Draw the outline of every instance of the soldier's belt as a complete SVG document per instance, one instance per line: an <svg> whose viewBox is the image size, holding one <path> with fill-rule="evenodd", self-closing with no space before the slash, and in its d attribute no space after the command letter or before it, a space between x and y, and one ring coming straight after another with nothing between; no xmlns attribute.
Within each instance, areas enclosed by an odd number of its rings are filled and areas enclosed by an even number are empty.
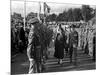
<svg viewBox="0 0 100 75"><path fill-rule="evenodd" d="M41 46L36 46L36 48L41 48Z"/></svg>

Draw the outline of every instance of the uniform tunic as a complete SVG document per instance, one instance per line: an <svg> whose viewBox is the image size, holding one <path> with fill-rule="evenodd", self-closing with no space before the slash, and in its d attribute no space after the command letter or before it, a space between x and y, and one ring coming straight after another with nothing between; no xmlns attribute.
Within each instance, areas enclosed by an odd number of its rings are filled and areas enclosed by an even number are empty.
<svg viewBox="0 0 100 75"><path fill-rule="evenodd" d="M29 59L33 59L34 60L30 61L30 65L29 72L30 73L40 72L39 67L41 60L41 46L39 40L39 36L35 33L34 32L32 28L29 33L28 40L29 44L28 42L27 54Z"/></svg>
<svg viewBox="0 0 100 75"><path fill-rule="evenodd" d="M77 60L76 56L77 58L77 53L78 41L78 32L76 31L72 32L69 34L69 50L70 58L70 62L72 62L72 56L74 52L74 57L75 63L75 65Z"/></svg>

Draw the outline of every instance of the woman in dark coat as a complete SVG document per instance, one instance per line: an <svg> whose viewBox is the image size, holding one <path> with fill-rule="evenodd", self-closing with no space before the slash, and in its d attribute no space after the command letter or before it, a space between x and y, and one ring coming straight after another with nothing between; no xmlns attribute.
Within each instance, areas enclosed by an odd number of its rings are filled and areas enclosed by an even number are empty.
<svg viewBox="0 0 100 75"><path fill-rule="evenodd" d="M54 58L55 56L58 60L58 64L59 62L61 65L62 61L63 57L64 59L64 40L62 34L58 33L55 41L55 49Z"/></svg>

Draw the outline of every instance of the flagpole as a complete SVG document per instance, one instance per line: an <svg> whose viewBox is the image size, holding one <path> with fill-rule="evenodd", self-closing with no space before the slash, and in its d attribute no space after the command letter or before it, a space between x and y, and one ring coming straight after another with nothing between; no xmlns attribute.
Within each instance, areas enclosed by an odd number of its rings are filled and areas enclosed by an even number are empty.
<svg viewBox="0 0 100 75"><path fill-rule="evenodd" d="M50 14L50 8L44 1L44 24L46 24L46 17L48 14L49 12Z"/></svg>
<svg viewBox="0 0 100 75"><path fill-rule="evenodd" d="M25 31L25 27L26 19L25 21L26 13L26 0L24 2L24 29Z"/></svg>
<svg viewBox="0 0 100 75"><path fill-rule="evenodd" d="M44 25L45 23L45 9L46 11L45 6L45 1L44 4Z"/></svg>
<svg viewBox="0 0 100 75"><path fill-rule="evenodd" d="M40 18L41 8L40 1L39 4L39 10L37 14L37 18L39 19L40 22Z"/></svg>

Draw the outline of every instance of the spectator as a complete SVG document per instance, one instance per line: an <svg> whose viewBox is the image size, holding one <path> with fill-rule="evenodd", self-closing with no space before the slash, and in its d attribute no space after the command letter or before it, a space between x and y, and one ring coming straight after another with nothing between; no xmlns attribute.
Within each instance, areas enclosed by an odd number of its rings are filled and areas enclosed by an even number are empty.
<svg viewBox="0 0 100 75"><path fill-rule="evenodd" d="M23 52L25 48L25 32L23 26L22 27L21 23L19 23L19 26L21 26L19 29L19 48L21 53L23 53Z"/></svg>
<svg viewBox="0 0 100 75"><path fill-rule="evenodd" d="M58 59L58 63L62 64L62 60L64 57L64 43L62 34L58 33L55 41L55 51L54 56Z"/></svg>

